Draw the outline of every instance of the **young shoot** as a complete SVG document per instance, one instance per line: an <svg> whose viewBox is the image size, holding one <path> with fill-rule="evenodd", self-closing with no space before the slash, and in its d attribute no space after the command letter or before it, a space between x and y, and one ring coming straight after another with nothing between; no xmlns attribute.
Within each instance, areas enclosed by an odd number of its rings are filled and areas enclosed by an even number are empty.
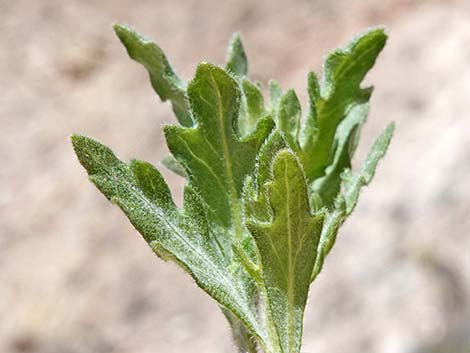
<svg viewBox="0 0 470 353"><path fill-rule="evenodd" d="M304 311L310 286L322 269L326 257L334 245L339 228L355 208L361 188L370 182L379 161L385 154L394 130L392 122L376 140L361 167L353 172L351 165L362 127L368 115L372 87L361 88L361 83L386 43L387 36L382 28L372 29L358 36L348 45L326 56L321 81L313 71L307 75L308 109L304 115L294 89L283 92L276 81L270 81L266 98L260 84L248 78L248 62L240 35L235 34L230 42L225 67L203 62L198 65L194 78L188 83L176 74L161 48L127 26L117 25L113 28L131 58L143 65L149 73L151 84L161 100L170 102L178 122L162 128L171 154L162 159L164 165L186 179L183 207L176 207L166 183L157 168L144 161L123 162L106 146L90 138L78 135L72 135L73 148L91 181L107 198L120 207L159 258L174 262L190 275L199 287L216 301L229 322L239 353L297 353L301 351Z"/></svg>

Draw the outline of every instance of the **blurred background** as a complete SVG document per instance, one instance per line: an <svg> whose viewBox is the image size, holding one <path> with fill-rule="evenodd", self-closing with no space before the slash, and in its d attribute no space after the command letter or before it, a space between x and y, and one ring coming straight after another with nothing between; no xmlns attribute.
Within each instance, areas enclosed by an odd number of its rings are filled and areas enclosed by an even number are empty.
<svg viewBox="0 0 470 353"><path fill-rule="evenodd" d="M225 1L125 0L0 0L0 352L77 353L234 353L227 324L216 305L179 269L156 258L118 209L107 202L89 182L73 154L68 137L73 132L89 135L112 147L122 159L137 157L157 164L167 178L176 199L180 199L183 180L162 168L159 160L167 153L161 130L162 123L175 121L169 105L159 102L142 67L130 60L112 31L112 22L127 22L162 46L178 72L189 80L200 60L223 64L226 44L233 31L242 31L253 78L265 84L271 76L280 80L284 89L295 87L305 106L306 73L312 69L320 72L323 54L347 42L356 33L376 24L386 24L391 39L366 82L375 84L371 113L357 159L358 164L376 135L391 120L397 121L396 137L371 186L364 191L354 216L346 223L319 279L313 284L305 319L304 353L469 353L470 341L470 1L383 0Z"/></svg>

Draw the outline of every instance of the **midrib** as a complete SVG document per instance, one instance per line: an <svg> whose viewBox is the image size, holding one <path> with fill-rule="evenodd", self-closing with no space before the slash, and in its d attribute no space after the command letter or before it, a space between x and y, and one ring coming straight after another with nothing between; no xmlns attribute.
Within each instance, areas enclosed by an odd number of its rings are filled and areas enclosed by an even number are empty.
<svg viewBox="0 0 470 353"><path fill-rule="evenodd" d="M224 117L222 105L222 99L220 91L212 72L210 74L213 87L214 87L217 95L217 112L219 123L220 132L222 137L222 143L223 153L225 157L224 160L224 166L228 181L229 187L229 204L235 236L235 244L242 240L243 233L243 227L241 211L238 199L238 194L234 182L234 178L232 170L232 162L230 156L227 135L224 126Z"/></svg>
<svg viewBox="0 0 470 353"><path fill-rule="evenodd" d="M286 193L286 210L288 243L288 279L287 277L288 285L288 297L287 320L288 326L287 328L288 342L287 346L289 350L288 352L294 352L295 346L295 326L293 308L294 304L292 300L294 292L293 283L293 279L292 248L292 234L291 230L290 207L290 195L289 184L287 174L287 164L285 164L284 171L284 178Z"/></svg>
<svg viewBox="0 0 470 353"><path fill-rule="evenodd" d="M224 272L220 270L213 260L201 253L199 249L186 239L179 228L170 221L165 215L161 208L155 205L142 193L140 189L127 179L119 178L116 175L113 168L103 167L104 173L111 178L113 184L117 185L122 182L125 186L125 189L131 190L133 195L138 199L149 209L151 213L155 213L160 221L174 234L176 234L177 238L191 251L198 256L201 261L216 274L221 283L225 285L235 302L245 302L243 297L236 298L240 295L239 289L235 286L232 280L226 276ZM250 309L244 306L234 305L234 313L248 328L252 329L254 334L259 338L260 342L263 346L267 346L268 342L267 338L263 333L259 326L256 317L251 315ZM91 156L97 165L101 163L95 156ZM176 255L174 256L183 263L186 263ZM203 288L209 293L209 287ZM154 240L148 243L154 250L151 244ZM196 276L193 272L192 276Z"/></svg>

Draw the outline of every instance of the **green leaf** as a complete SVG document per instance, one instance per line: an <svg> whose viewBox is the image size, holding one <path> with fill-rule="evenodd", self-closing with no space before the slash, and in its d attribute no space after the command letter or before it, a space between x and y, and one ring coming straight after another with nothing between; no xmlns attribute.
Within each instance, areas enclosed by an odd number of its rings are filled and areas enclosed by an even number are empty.
<svg viewBox="0 0 470 353"><path fill-rule="evenodd" d="M352 160L369 107L371 88L362 88L361 83L382 49L387 37L382 28L373 29L361 35L343 49L336 50L327 57L321 82L313 72L309 73L307 89L309 101L308 111L303 120L299 99L292 89L283 94L280 84L273 80L269 82L269 101L265 103L261 86L247 78L248 64L240 35L236 33L230 42L225 70L207 63L201 63L189 85L177 76L162 50L156 45L126 26L116 25L115 30L131 57L148 69L153 87L163 101L169 100L181 125L164 126L165 137L171 154L161 161L169 169L186 178L183 206L179 208L175 205L167 185L158 170L148 163L134 160L128 163L121 162L110 149L91 139L80 136L72 136L74 149L91 180L106 197L119 206L159 257L174 262L191 275L197 284L218 302L231 327L235 344L242 353L300 353L302 333L302 321L310 283L318 276L336 240L339 229L356 205L362 187L371 181L378 163L385 153L393 133L393 124L389 125L376 141L363 166L356 173L351 171Z"/></svg>
<svg viewBox="0 0 470 353"><path fill-rule="evenodd" d="M260 252L269 307L281 348L281 352L288 353L300 352L302 331L302 320L312 274L316 250L320 235L323 215L311 215L309 206L307 192L307 185L300 165L296 157L287 150L283 150L275 157L272 167L272 180L264 184L272 210L272 220L268 223L251 220L246 224L253 235Z"/></svg>
<svg viewBox="0 0 470 353"><path fill-rule="evenodd" d="M326 257L334 245L339 228L345 219L344 206L344 200L340 198L337 202L338 204L336 208L331 212L325 212L323 227L321 232L320 239L317 249L314 268L312 275L311 281L313 282L321 271Z"/></svg>
<svg viewBox="0 0 470 353"><path fill-rule="evenodd" d="M272 129L274 124L269 117L264 118L259 121L255 131L250 135L244 138L240 137L236 130L238 116L240 104L240 92L236 81L222 69L207 63L203 63L198 66L195 78L188 87L188 94L196 125L192 128L169 125L164 127L167 144L173 155L184 167L191 182L200 192L202 197L209 207L209 217L213 223L228 227L233 226L236 238L241 239L243 232L242 208L240 200L244 177L253 173L256 156L261 145Z"/></svg>
<svg viewBox="0 0 470 353"><path fill-rule="evenodd" d="M266 114L265 110L264 99L261 91L259 87L247 79L245 77L241 82L241 84L246 110L245 114L241 114L239 117L239 129L241 136L246 136L250 134L254 131L259 120Z"/></svg>
<svg viewBox="0 0 470 353"><path fill-rule="evenodd" d="M313 72L308 73L308 82L307 89L309 100L309 110L306 121L301 131L300 130L299 143L303 150L311 150L315 145L317 141L318 128L317 103L320 98L320 88L316 74Z"/></svg>
<svg viewBox="0 0 470 353"><path fill-rule="evenodd" d="M168 60L161 48L132 29L126 26L115 24L114 30L124 46L125 46L130 57L144 66L149 73L152 86L162 101L170 100L175 114L182 126L192 126L193 124L186 96L186 83L175 73Z"/></svg>
<svg viewBox="0 0 470 353"><path fill-rule="evenodd" d="M390 123L382 133L376 140L363 165L359 172L352 174L349 172L345 173L344 177L345 181L345 192L344 196L346 207L346 213L347 215L351 214L357 203L360 191L362 187L369 184L373 177L378 163L384 156L387 150L394 132L394 123Z"/></svg>
<svg viewBox="0 0 470 353"><path fill-rule="evenodd" d="M382 133L376 140L363 166L357 173L353 174L350 169L346 169L342 176L344 180L344 195L339 194L334 201L334 206L332 212L326 212L324 224L318 248L312 280L313 281L320 272L323 266L324 260L332 248L336 240L336 236L341 225L352 212L358 200L360 189L364 186L370 183L374 175L378 163L384 156L392 138L394 130L394 123L390 123ZM368 109L366 106L361 109ZM357 119L361 120L360 115Z"/></svg>
<svg viewBox="0 0 470 353"><path fill-rule="evenodd" d="M303 149L299 156L305 169L306 177L310 182L324 174L334 155L334 142L337 128L341 122L347 116L350 109L356 104L361 104L368 101L371 93L371 88L364 89L359 86L367 73L372 67L385 44L387 36L382 28L377 28L369 31L359 36L346 47L333 52L327 57L324 68L324 73L319 92L313 77L309 80L309 90L311 113L316 119L309 119L303 129L308 131L304 135L313 135L308 132L317 130L314 145L304 141Z"/></svg>
<svg viewBox="0 0 470 353"><path fill-rule="evenodd" d="M274 80L270 80L268 84L269 88L269 99L270 97L269 109L273 117L276 117L283 94L282 93L282 89L278 82Z"/></svg>
<svg viewBox="0 0 470 353"><path fill-rule="evenodd" d="M227 57L226 70L232 73L237 76L241 77L246 75L248 71L248 63L246 54L243 45L240 33L235 33L232 37L228 48Z"/></svg>
<svg viewBox="0 0 470 353"><path fill-rule="evenodd" d="M185 177L187 176L185 171L182 165L171 155L166 155L161 161L164 166L175 173L176 174L180 176Z"/></svg>
<svg viewBox="0 0 470 353"><path fill-rule="evenodd" d="M342 180L341 175L345 170L351 168L351 161L355 148L358 133L366 120L369 110L369 103L364 104L353 107L349 112L347 116L338 127L335 142L335 152L333 161L326 171L325 176L316 180L312 184L311 189L320 196L322 204L330 209L333 207L334 201L337 197L339 193Z"/></svg>
<svg viewBox="0 0 470 353"><path fill-rule="evenodd" d="M178 209L173 202L168 187L158 171L148 163L134 160L127 164L119 160L109 148L91 139L81 136L73 135L72 140L74 149L82 165L88 172L90 179L105 196L121 208L134 226L142 235L156 254L166 259L172 259L193 277L198 285L244 323L250 331L264 342L265 334L256 317L254 307L251 300L252 288L246 286L237 274L231 271L231 264L229 258L220 245L207 216L207 210L198 193L190 183L185 189L183 209Z"/></svg>
<svg viewBox="0 0 470 353"><path fill-rule="evenodd" d="M327 57L324 67L323 80L319 83L315 74L310 72L308 79L309 112L304 125L300 127L300 107L294 93L286 94L280 102L276 121L280 130L284 132L291 148L295 151L300 159L309 184L318 178L324 176L328 167L332 164L335 157L337 131L339 126L355 106L368 102L372 91L371 88L361 88L360 85L367 73L372 67L385 44L387 36L382 28L376 28L369 31L359 36L343 49L336 50Z"/></svg>
<svg viewBox="0 0 470 353"><path fill-rule="evenodd" d="M260 149L257 157L257 161L254 174L246 178L244 187L243 196L246 217L268 222L272 215L272 211L267 201L267 196L263 185L272 178L272 162L277 154L288 146L279 131L275 130L270 135Z"/></svg>
<svg viewBox="0 0 470 353"><path fill-rule="evenodd" d="M276 123L279 130L283 133L291 148L298 150L299 149L298 142L300 127L301 112L301 108L299 100L294 90L289 90L282 98L279 104L278 114L276 116Z"/></svg>

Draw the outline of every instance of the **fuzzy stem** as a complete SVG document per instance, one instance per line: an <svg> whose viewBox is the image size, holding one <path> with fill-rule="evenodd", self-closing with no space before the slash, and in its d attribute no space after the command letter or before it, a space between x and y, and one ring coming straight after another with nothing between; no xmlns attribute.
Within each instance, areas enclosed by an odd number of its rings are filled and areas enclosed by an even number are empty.
<svg viewBox="0 0 470 353"><path fill-rule="evenodd" d="M242 322L237 318L229 311L223 308L222 310L230 325L231 330L234 341L238 349L239 353L259 353L257 347L256 338L248 332Z"/></svg>

